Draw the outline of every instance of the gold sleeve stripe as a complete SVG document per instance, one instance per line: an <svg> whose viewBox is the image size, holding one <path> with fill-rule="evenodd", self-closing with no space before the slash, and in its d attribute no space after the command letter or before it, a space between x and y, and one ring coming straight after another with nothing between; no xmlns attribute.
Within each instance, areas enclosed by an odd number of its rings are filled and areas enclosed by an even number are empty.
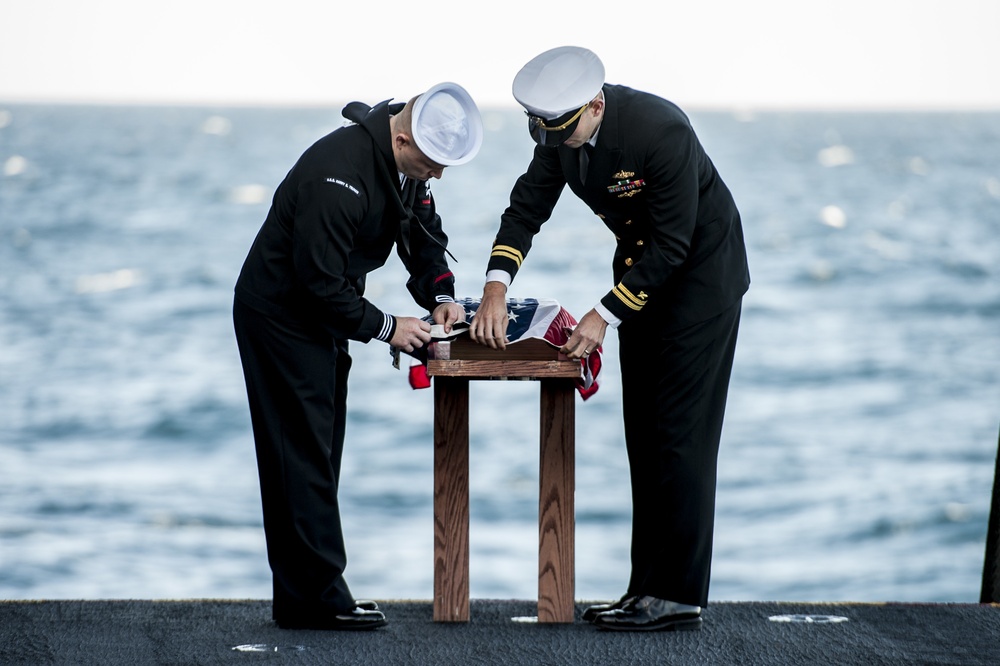
<svg viewBox="0 0 1000 666"><path fill-rule="evenodd" d="M613 289L613 292L625 305L634 310L639 311L645 304L645 302L637 298L627 289L620 283Z"/></svg>
<svg viewBox="0 0 1000 666"><path fill-rule="evenodd" d="M491 253L491 256L504 257L513 260L519 268L523 260L523 255L520 251L513 247L504 245L499 245L494 247Z"/></svg>

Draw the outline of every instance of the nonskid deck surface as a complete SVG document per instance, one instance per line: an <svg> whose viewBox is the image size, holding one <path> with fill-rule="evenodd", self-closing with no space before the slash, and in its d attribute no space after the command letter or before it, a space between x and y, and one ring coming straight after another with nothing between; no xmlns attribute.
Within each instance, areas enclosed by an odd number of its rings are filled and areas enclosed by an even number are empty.
<svg viewBox="0 0 1000 666"><path fill-rule="evenodd" d="M430 601L378 600L390 621L387 627L365 632L279 630L271 621L269 600L112 600L0 601L0 664L101 664L105 666L151 664L249 664L266 663L466 666L470 665L703 664L713 666L771 664L873 664L1000 664L1000 606L985 604L718 602L703 611L704 625L700 631L641 633L602 632L578 619L588 603L577 603L577 621L571 624L538 624L535 601L473 599L468 623L435 623Z"/></svg>

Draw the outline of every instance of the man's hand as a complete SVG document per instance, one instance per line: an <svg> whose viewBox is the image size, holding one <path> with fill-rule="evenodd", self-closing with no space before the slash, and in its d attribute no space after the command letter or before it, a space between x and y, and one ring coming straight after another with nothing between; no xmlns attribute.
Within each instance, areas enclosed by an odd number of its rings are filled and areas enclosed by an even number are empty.
<svg viewBox="0 0 1000 666"><path fill-rule="evenodd" d="M581 319L566 343L559 351L570 358L577 359L586 357L603 343L608 323L593 308Z"/></svg>
<svg viewBox="0 0 1000 666"><path fill-rule="evenodd" d="M388 344L408 353L420 348L431 341L430 329L431 325L427 322L415 317L396 317L396 329Z"/></svg>
<svg viewBox="0 0 1000 666"><path fill-rule="evenodd" d="M470 335L471 339L480 344L496 349L506 349L506 332L509 321L506 302L506 286L500 282L491 281L485 285L481 302L471 322Z"/></svg>
<svg viewBox="0 0 1000 666"><path fill-rule="evenodd" d="M453 302L442 303L435 308L432 314L432 317L435 324L443 325L446 333L450 333L454 324L465 321L465 310L464 306Z"/></svg>

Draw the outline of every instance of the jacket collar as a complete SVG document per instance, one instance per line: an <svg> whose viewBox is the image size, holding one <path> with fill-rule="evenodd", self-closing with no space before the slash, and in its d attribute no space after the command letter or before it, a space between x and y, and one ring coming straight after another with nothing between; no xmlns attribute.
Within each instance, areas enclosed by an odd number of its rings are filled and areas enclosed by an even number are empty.
<svg viewBox="0 0 1000 666"><path fill-rule="evenodd" d="M353 102L347 105L342 112L344 117L362 127L369 134L391 173L396 172L396 165L392 150L391 136L389 119L390 115L398 114L404 107L404 103L390 104L391 99L380 102L371 108L361 102Z"/></svg>
<svg viewBox="0 0 1000 666"><path fill-rule="evenodd" d="M618 104L613 88L606 83L602 88L604 95L605 107L603 117L598 132L598 139L597 143L604 149L609 150L617 150L619 147L619 137Z"/></svg>

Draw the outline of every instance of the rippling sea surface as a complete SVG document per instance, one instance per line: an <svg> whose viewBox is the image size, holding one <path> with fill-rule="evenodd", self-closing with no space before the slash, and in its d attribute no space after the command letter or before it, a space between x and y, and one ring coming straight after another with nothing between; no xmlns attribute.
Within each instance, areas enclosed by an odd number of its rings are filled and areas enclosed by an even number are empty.
<svg viewBox="0 0 1000 666"><path fill-rule="evenodd" d="M694 126L742 209L753 281L745 303L720 459L712 597L716 600L978 601L1000 423L1000 113L735 113L691 111ZM341 124L338 109L157 108L0 105L0 598L270 598L249 414L230 317L233 284L277 183L307 145ZM432 390L413 391L380 342L351 346L355 361L341 495L349 557L347 578L358 597L429 600L433 595ZM537 383L473 382L471 394L471 594L478 598L535 598L537 591ZM621 421L617 338L607 338L598 394L577 406L576 598L615 598L624 591L629 571L630 495ZM518 110L484 110L487 132L481 153L470 165L449 168L433 188L451 241L460 296L479 296L488 250L511 185L527 164L532 147ZM611 287L612 236L582 205L567 193L527 259L510 295L554 298L579 318ZM393 314L421 314L407 296L400 262L394 257L369 280L369 298Z"/></svg>

